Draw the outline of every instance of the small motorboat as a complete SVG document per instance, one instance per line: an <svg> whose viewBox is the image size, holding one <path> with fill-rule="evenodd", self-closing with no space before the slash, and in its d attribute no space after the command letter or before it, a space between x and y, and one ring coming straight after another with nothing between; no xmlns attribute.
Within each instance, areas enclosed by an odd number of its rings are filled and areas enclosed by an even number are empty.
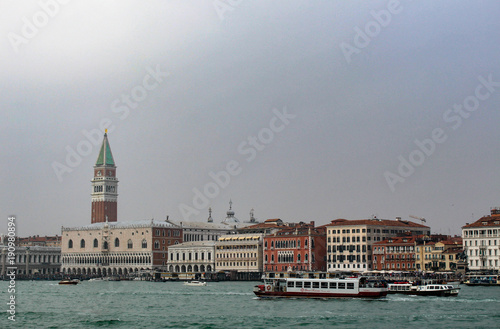
<svg viewBox="0 0 500 329"><path fill-rule="evenodd" d="M199 281L188 281L184 283L184 285L191 286L207 286L207 282Z"/></svg>
<svg viewBox="0 0 500 329"><path fill-rule="evenodd" d="M60 281L59 280L59 285L75 285L79 283L79 280L77 279L64 279Z"/></svg>

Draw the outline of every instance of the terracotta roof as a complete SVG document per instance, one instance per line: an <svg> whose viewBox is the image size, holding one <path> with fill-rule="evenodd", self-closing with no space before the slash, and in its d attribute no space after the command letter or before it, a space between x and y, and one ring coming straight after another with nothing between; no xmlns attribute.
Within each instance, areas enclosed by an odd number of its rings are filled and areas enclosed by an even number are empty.
<svg viewBox="0 0 500 329"><path fill-rule="evenodd" d="M31 236L29 237L20 238L18 239L22 242L41 242L56 241L60 241L62 237L58 236Z"/></svg>
<svg viewBox="0 0 500 329"><path fill-rule="evenodd" d="M275 222L281 221L281 219L269 219L265 220L266 223Z"/></svg>
<svg viewBox="0 0 500 329"><path fill-rule="evenodd" d="M460 237L453 237L446 240L440 241L442 243L446 245L462 245L462 238Z"/></svg>
<svg viewBox="0 0 500 329"><path fill-rule="evenodd" d="M455 247L457 248L450 248L442 252L444 254L451 254L460 253L464 251L463 248L459 247Z"/></svg>
<svg viewBox="0 0 500 329"><path fill-rule="evenodd" d="M417 227L430 229L430 227L420 224L409 221L403 220L398 220L376 219L367 219L355 220L337 219L330 222L332 223L326 226L348 226L355 225L386 226L390 226L413 227Z"/></svg>
<svg viewBox="0 0 500 329"><path fill-rule="evenodd" d="M374 243L374 245L386 245L409 244L414 244L416 239L420 238L417 236L405 236L403 237L397 237L389 238L379 242ZM391 240L393 242L388 242ZM407 240L405 243L404 240Z"/></svg>
<svg viewBox="0 0 500 329"><path fill-rule="evenodd" d="M462 227L462 229L464 228L485 227L500 227L500 214L496 214L492 215L484 216L475 222L471 224L468 224Z"/></svg>

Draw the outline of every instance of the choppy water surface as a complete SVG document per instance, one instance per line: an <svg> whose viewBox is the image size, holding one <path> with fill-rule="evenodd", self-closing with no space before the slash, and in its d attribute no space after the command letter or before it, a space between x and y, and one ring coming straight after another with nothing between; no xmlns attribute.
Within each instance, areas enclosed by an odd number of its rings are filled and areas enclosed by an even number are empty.
<svg viewBox="0 0 500 329"><path fill-rule="evenodd" d="M432 297L393 295L377 300L352 299L307 300L303 299L263 300L254 297L252 289L256 282L228 282L210 283L205 287L190 287L177 282L160 283L146 282L84 282L75 286L59 286L55 281L19 281L16 288L16 323L9 321L5 312L0 319L0 328L232 328L333 328L498 328L500 321L500 287L470 287L463 285L458 297ZM8 282L0 282L0 299L5 310L10 295L7 291Z"/></svg>

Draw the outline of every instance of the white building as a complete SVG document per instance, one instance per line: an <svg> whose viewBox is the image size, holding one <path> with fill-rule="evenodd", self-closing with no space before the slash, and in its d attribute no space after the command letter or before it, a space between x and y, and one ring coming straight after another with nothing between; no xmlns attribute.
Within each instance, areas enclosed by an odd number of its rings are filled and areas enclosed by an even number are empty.
<svg viewBox="0 0 500 329"><path fill-rule="evenodd" d="M127 275L133 272L137 273L142 270L166 270L167 264L168 247L182 242L182 229L169 223L150 220L142 220L144 221L103 223L96 223L81 227L71 228L62 227L62 273L94 276Z"/></svg>
<svg viewBox="0 0 500 329"><path fill-rule="evenodd" d="M500 263L499 259L500 253L500 208L491 208L491 215L483 217L471 224L467 223L462 229L463 246L467 258L469 270L476 271L492 270L496 271L500 271Z"/></svg>
<svg viewBox="0 0 500 329"><path fill-rule="evenodd" d="M178 244L170 247L168 251L168 272L175 273L202 273L215 271L215 241L194 241Z"/></svg>

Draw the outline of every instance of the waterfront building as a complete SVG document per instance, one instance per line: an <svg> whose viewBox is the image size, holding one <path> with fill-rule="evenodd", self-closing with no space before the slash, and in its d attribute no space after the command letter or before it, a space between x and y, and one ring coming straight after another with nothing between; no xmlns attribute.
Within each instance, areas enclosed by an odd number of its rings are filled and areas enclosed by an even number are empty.
<svg viewBox="0 0 500 329"><path fill-rule="evenodd" d="M322 271L326 271L326 227L315 227L314 220L308 224L302 222L298 224L290 224L275 233L264 236L264 271L269 272Z"/></svg>
<svg viewBox="0 0 500 329"><path fill-rule="evenodd" d="M215 241L190 241L168 247L168 272L173 273L202 273L215 271Z"/></svg>
<svg viewBox="0 0 500 329"><path fill-rule="evenodd" d="M373 270L411 271L416 270L416 262L415 264L416 254L415 252L417 236L405 235L407 236L392 237L373 244Z"/></svg>
<svg viewBox="0 0 500 329"><path fill-rule="evenodd" d="M0 260L1 266L1 276L4 277L7 271L7 267L16 267L17 278L48 278L60 272L61 264L61 247L31 246L15 246L15 256L14 258L15 264L8 263L8 246L4 245L0 245L1 251L1 256Z"/></svg>
<svg viewBox="0 0 500 329"><path fill-rule="evenodd" d="M491 214L487 216L482 217L472 224L467 223L462 229L463 246L468 263L469 270L476 271L500 271L500 265L499 258L500 254L499 250L500 244L500 207L491 208Z"/></svg>
<svg viewBox="0 0 500 329"><path fill-rule="evenodd" d="M251 273L261 273L263 269L262 252L262 248L263 234L253 233L255 234L233 234L222 236L215 244L215 251L216 271L231 271Z"/></svg>
<svg viewBox="0 0 500 329"><path fill-rule="evenodd" d="M168 247L182 242L182 229L169 223L150 220L141 221L106 223L96 223L81 227L73 228L62 228L62 272L67 273L94 276L126 275L144 270L151 271L166 271L168 260Z"/></svg>
<svg viewBox="0 0 500 329"><path fill-rule="evenodd" d="M394 220L372 218L372 219L353 220L339 219L334 220L329 224L325 225L327 229L327 251L328 271L359 271L363 272L373 270L372 247L374 243L379 242L391 237L395 237L399 234L409 233L413 235L417 235L430 234L430 228L427 226L398 218Z"/></svg>

